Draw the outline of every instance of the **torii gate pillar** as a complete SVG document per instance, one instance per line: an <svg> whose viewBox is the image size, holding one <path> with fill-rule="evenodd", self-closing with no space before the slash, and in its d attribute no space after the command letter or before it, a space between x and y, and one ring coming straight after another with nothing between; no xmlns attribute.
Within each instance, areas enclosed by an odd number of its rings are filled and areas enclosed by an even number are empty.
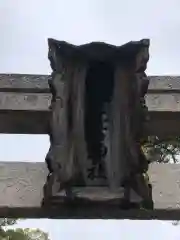
<svg viewBox="0 0 180 240"><path fill-rule="evenodd" d="M149 57L149 39L133 42L118 47L107 44L94 42L89 44L79 46L75 46L62 41L58 41L53 39L48 39L49 49L49 58L53 72L49 84L52 93L51 118L49 132L51 146L46 158L46 162L50 173L47 180L44 190L44 203L53 204L52 199L58 198L66 202L66 200L75 201L75 199L82 199L90 202L103 200L108 202L116 200L120 206L128 208L132 207L131 202L130 190L133 189L141 200L138 203L138 207L142 206L149 209L153 209L152 190L147 178L148 163L141 148L141 143L143 136L143 127L146 120L147 122L147 109L145 103L144 96L147 91L149 82L145 73L146 67ZM106 189L106 193L102 194L103 185ZM74 186L81 186L78 191ZM81 192L83 188L85 193ZM87 189L91 189L88 193Z"/></svg>

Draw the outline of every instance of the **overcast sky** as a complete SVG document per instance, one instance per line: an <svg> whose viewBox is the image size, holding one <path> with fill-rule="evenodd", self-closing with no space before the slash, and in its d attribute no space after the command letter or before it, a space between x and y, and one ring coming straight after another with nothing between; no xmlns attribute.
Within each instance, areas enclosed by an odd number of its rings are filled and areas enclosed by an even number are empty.
<svg viewBox="0 0 180 240"><path fill-rule="evenodd" d="M151 57L149 63L147 73L164 75L168 74L175 75L180 75L180 1L176 0L160 0L152 1L138 0L134 1L130 0L123 1L119 0L68 0L64 1L60 0L0 0L0 28L1 32L0 43L0 72L5 73L37 73L46 74L51 72L47 58L47 38L50 37L68 41L75 44L79 44L94 41L105 41L112 44L120 45L131 40L138 40L142 38L150 38L151 42L150 53ZM72 221L28 220L18 225L40 227L50 232L52 240L63 239L92 239L93 237L101 239L144 239L148 240L157 239L169 240L180 239L180 227L174 227L170 223L158 221L145 222L135 221L131 222L127 221L86 221L79 223L79 221ZM0 154L0 161L43 161L49 145L48 136L9 136L0 135L0 142L1 149ZM141 227L143 230L143 237L140 233ZM7 146L11 148L7 152Z"/></svg>

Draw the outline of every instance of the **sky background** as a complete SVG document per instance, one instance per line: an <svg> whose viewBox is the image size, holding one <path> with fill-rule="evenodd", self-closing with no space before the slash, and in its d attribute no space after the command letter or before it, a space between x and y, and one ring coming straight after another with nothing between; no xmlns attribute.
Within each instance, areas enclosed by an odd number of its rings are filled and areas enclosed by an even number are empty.
<svg viewBox="0 0 180 240"><path fill-rule="evenodd" d="M59 40L65 40L75 44L80 44L92 41L104 41L113 44L120 45L131 40L138 40L142 38L150 38L151 42L150 53L150 60L148 66L147 73L153 75L180 75L180 0L163 0L149 1L139 0L133 1L128 0L124 1L118 0L68 0L64 1L60 0L0 0L0 28L1 32L0 43L0 73L22 73L47 74L51 72L47 56L48 51L47 42L48 37L55 38ZM169 240L180 239L180 226L174 227L170 222L154 221L84 221L38 220L27 220L19 222L18 227L39 227L44 230L49 232L52 240L63 239L90 239L94 238L107 239L144 239L148 240L157 239ZM49 146L49 140L48 136L8 135L0 135L0 161L39 161L43 162ZM143 236L141 232L143 228Z"/></svg>

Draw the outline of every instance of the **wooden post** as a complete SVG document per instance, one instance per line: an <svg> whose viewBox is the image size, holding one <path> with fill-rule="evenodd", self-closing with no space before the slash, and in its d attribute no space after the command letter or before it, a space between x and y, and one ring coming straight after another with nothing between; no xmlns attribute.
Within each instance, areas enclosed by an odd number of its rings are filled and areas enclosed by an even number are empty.
<svg viewBox="0 0 180 240"><path fill-rule="evenodd" d="M148 169L148 163L141 149L141 139L143 136L143 131L142 127L147 118L147 114L144 97L147 91L149 82L144 72L146 69L147 62L149 58L148 47L149 49L149 40L144 39L139 42L135 42L127 45L119 56L116 66L116 70L114 84L114 91L111 110L110 139L110 155L108 159L109 184L113 190L118 189L119 185L124 185L125 189L125 202L127 203L130 197L130 188L133 188L143 200L143 203L146 208L152 208L153 206L151 190L152 192L151 185L146 180L144 176Z"/></svg>

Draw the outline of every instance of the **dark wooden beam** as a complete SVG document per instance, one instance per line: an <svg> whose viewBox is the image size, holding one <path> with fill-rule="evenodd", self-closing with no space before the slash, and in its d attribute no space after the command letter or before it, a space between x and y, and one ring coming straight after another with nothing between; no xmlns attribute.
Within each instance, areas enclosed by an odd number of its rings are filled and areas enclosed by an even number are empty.
<svg viewBox="0 0 180 240"><path fill-rule="evenodd" d="M48 134L48 125L50 116L50 112L46 111L39 111L19 110L21 111L15 110L0 110L0 133L17 134ZM146 129L145 135L157 135L164 138L174 136L180 136L180 123L179 125L180 117L180 112L150 112L151 122L145 125Z"/></svg>
<svg viewBox="0 0 180 240"><path fill-rule="evenodd" d="M0 133L7 134L47 134L48 132L48 125L49 121L50 113L49 111L43 111L23 110L0 110Z"/></svg>
<svg viewBox="0 0 180 240"><path fill-rule="evenodd" d="M180 136L180 112L162 111L150 111L149 113L150 119L149 123L145 125L146 127L145 135L158 136L161 138L164 138L176 136Z"/></svg>
<svg viewBox="0 0 180 240"><path fill-rule="evenodd" d="M85 207L81 205L72 207L72 206L63 205L58 208L52 208L46 209L31 207L15 207L17 208L9 207L4 207L0 208L0 218L6 217L11 218L24 218L33 219L37 218L62 219L90 219L88 220L97 219L103 219L111 220L109 219L126 220L124 219L133 220L165 220L169 221L180 220L180 209L154 209L153 211L141 210L132 210L124 211L116 207L111 206L107 207L107 206L103 204L97 207L96 205L92 206Z"/></svg>

